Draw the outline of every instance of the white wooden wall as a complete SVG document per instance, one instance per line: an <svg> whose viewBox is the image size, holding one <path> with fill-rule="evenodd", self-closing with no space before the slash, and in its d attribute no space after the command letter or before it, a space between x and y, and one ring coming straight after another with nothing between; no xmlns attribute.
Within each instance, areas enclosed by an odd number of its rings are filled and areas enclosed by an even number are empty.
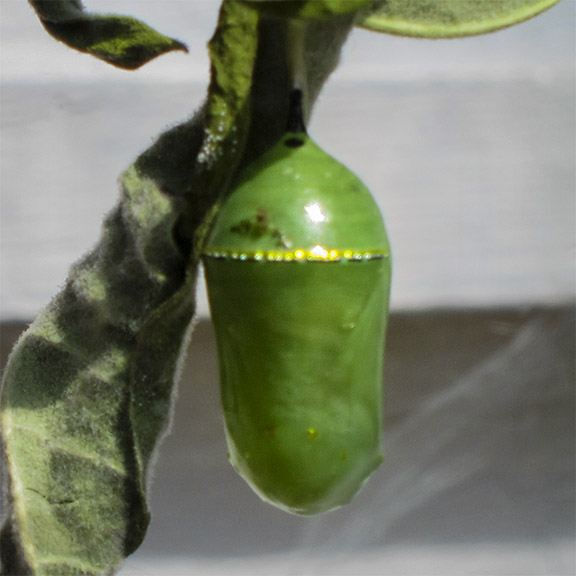
<svg viewBox="0 0 576 576"><path fill-rule="evenodd" d="M358 30L352 35L339 68L320 99L309 131L323 146L360 175L377 196L391 236L395 268L392 303L394 309L549 304L573 300L575 287L574 125L575 1L568 0L531 22L491 35L464 40L432 41L396 38ZM64 281L68 267L96 242L102 217L117 201L117 177L163 128L189 116L201 104L208 80L208 61L205 49L216 19L217 2L209 0L155 2L91 0L89 9L130 13L189 44L190 55L177 53L161 57L138 72L123 72L68 49L48 37L28 5L21 0L1 0L1 49L1 315L4 320L32 318ZM208 314L203 290L199 314Z"/></svg>

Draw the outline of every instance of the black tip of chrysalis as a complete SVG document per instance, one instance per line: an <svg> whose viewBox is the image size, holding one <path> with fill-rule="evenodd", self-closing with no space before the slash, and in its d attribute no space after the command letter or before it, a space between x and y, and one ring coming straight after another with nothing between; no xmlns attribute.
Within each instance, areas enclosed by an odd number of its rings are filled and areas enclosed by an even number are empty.
<svg viewBox="0 0 576 576"><path fill-rule="evenodd" d="M306 127L304 122L302 105L303 95L301 89L293 89L290 95L290 102L286 132L306 134Z"/></svg>

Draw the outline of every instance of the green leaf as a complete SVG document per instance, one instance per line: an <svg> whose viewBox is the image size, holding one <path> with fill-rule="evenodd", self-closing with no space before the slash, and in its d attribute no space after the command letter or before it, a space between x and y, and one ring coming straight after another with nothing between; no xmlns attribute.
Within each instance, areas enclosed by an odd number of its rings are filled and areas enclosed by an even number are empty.
<svg viewBox="0 0 576 576"><path fill-rule="evenodd" d="M258 10L264 14L277 17L307 19L326 18L355 13L368 7L374 4L374 0L265 0L242 0L247 4Z"/></svg>
<svg viewBox="0 0 576 576"><path fill-rule="evenodd" d="M516 24L533 17L557 3L561 0L387 0L381 3L373 13L357 22L357 26L379 32L397 35L427 38L452 38L478 35L496 31Z"/></svg>
<svg viewBox="0 0 576 576"><path fill-rule="evenodd" d="M129 414L132 359L139 346L138 335L149 317L182 283L186 260L173 238L172 229L183 209L176 200L163 194L151 179L141 176L136 182L130 170L124 177L122 198L117 208L107 217L99 245L71 269L66 285L23 335L11 355L2 387L2 433L11 488L11 532L16 534L17 552L4 552L27 566L27 574L107 574L142 541L148 521L145 497L138 480Z"/></svg>
<svg viewBox="0 0 576 576"><path fill-rule="evenodd" d="M200 187L214 180L215 169L226 175L230 170L221 163L234 158L218 151L222 142L211 137L220 125L202 110L194 119L165 133L121 178L122 194L118 207L106 218L101 241L94 250L72 268L65 287L23 335L10 357L2 387L2 436L10 483L10 518L2 533L3 574L109 574L143 541L149 518L146 501L148 468L154 451L169 424L174 386L185 349L194 309L197 260L194 256L193 232L205 218L209 203L192 200L205 197ZM207 110L217 101L234 102L235 113L246 116L258 35L256 13L233 2L222 13L216 45L223 64L211 87ZM209 141L213 163L198 162L199 151L205 151ZM231 128L229 138L242 142L246 129L236 136ZM240 159L243 150L240 144L234 153Z"/></svg>
<svg viewBox="0 0 576 576"><path fill-rule="evenodd" d="M117 67L130 70L138 68L158 56L170 51L179 50L187 52L187 47L177 40L164 36L137 19L128 16L94 14L85 12L79 0L29 0L45 28L54 38L79 51L87 53Z"/></svg>

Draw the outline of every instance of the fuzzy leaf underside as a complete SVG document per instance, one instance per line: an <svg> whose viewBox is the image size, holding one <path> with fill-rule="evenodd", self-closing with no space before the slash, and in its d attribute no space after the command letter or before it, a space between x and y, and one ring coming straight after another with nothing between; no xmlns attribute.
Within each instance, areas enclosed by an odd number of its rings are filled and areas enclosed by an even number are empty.
<svg viewBox="0 0 576 576"><path fill-rule="evenodd" d="M11 490L12 525L9 529L16 535L17 552L9 555L27 567L24 573L41 574L107 574L142 541L148 521L145 497L139 486L129 417L131 360L139 344L138 335L147 317L181 284L185 262L169 232L181 210L172 199L160 194L153 182L140 177L138 186L133 183L134 174L130 171L125 175L121 200L105 221L101 240L97 247L71 269L66 285L23 335L12 353L6 370L2 392L2 430ZM164 259L160 266L157 261L160 252ZM4 566L5 573L10 574L10 566ZM8 551L3 548L4 562Z"/></svg>
<svg viewBox="0 0 576 576"><path fill-rule="evenodd" d="M386 0L380 2L371 14L358 20L357 26L374 31L396 35L426 38L454 38L478 35L492 32L509 27L531 18L557 4L561 0Z"/></svg>
<svg viewBox="0 0 576 576"><path fill-rule="evenodd" d="M108 14L95 14L84 11L80 0L29 0L47 32L55 38L73 49L86 53L117 67L130 70L136 69L160 55L174 50L188 51L186 45L179 41L163 35L142 22L132 17Z"/></svg>
<svg viewBox="0 0 576 576"><path fill-rule="evenodd" d="M203 197L196 188L227 168L218 162L199 171L196 159L206 137L203 110L194 119L165 133L123 176L121 201L106 219L100 244L71 269L66 285L20 339L10 357L2 387L2 433L9 479L11 515L2 534L2 574L112 574L126 556L136 549L144 537L149 518L146 500L148 468L154 451L169 424L173 391L193 315L197 260L193 256L193 222L203 220L205 214L190 214L195 207L190 197ZM245 59L243 84L227 80L233 89L228 96L236 101L248 100L251 79L244 72L252 67L257 39L255 14L244 8L252 22L250 31L239 13L233 23L224 12L220 21L224 59L232 49L237 62ZM239 25L251 40L252 48L240 50L229 38ZM238 68L229 65L219 78L234 76ZM213 101L214 84L206 107ZM213 151L218 156L218 142Z"/></svg>

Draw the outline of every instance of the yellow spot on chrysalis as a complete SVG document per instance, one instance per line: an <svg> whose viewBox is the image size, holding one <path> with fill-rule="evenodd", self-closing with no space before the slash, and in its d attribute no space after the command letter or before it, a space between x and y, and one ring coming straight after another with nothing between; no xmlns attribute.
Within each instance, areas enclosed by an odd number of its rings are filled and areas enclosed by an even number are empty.
<svg viewBox="0 0 576 576"><path fill-rule="evenodd" d="M317 429L313 428L309 428L307 429L308 437L312 440L317 439L318 433Z"/></svg>

